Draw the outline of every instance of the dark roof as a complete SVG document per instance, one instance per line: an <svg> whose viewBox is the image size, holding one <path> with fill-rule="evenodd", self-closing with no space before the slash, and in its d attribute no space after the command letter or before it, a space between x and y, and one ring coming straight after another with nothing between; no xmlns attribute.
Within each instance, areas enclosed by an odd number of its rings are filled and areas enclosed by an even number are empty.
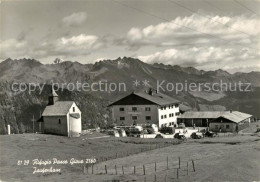
<svg viewBox="0 0 260 182"><path fill-rule="evenodd" d="M186 111L184 112L189 111L191 110L191 107L188 106L183 104L180 104L179 107L180 112L181 111Z"/></svg>
<svg viewBox="0 0 260 182"><path fill-rule="evenodd" d="M237 122L237 123L246 119L252 116L252 115L244 113L237 111L202 111L190 111L186 112L182 115L177 118L188 119L205 119L209 118L214 119L221 117L225 118L231 120L229 121Z"/></svg>
<svg viewBox="0 0 260 182"><path fill-rule="evenodd" d="M72 101L56 101L54 105L50 105L46 106L45 110L43 112L42 116L59 116L68 115L66 114L70 111L69 110L74 102Z"/></svg>
<svg viewBox="0 0 260 182"><path fill-rule="evenodd" d="M144 92L134 92L129 95L125 97L124 97L117 101L109 105L109 106L116 105L143 105L150 104L164 106L162 105L167 105L180 103L181 102L167 95L160 93L155 93L151 94Z"/></svg>

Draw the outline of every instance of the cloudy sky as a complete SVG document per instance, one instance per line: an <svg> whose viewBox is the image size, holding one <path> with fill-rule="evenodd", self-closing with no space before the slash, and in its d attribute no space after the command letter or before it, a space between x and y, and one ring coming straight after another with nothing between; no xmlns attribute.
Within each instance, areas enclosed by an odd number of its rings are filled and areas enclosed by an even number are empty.
<svg viewBox="0 0 260 182"><path fill-rule="evenodd" d="M2 0L0 4L0 61L10 58L34 58L44 63L51 63L57 57L67 60L85 63L93 63L98 60L109 59L114 59L125 56L138 58L147 63L160 63L185 66L193 66L199 69L209 70L224 69L230 72L243 71L260 71L260 48L259 44L260 34L260 1L254 0L141 0L82 0L78 1L58 0L26 0Z"/></svg>

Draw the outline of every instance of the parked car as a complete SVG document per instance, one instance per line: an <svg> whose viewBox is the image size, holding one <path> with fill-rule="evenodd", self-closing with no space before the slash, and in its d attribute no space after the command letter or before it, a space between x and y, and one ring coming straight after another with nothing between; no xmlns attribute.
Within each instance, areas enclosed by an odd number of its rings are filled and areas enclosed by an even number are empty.
<svg viewBox="0 0 260 182"><path fill-rule="evenodd" d="M203 134L199 132L194 132L191 134L191 138L194 139L199 139L203 138Z"/></svg>
<svg viewBox="0 0 260 182"><path fill-rule="evenodd" d="M217 136L217 134L211 131L207 131L205 134L206 137L213 137Z"/></svg>
<svg viewBox="0 0 260 182"><path fill-rule="evenodd" d="M183 134L177 133L174 135L174 138L179 139L186 139L186 138Z"/></svg>
<svg viewBox="0 0 260 182"><path fill-rule="evenodd" d="M154 137L157 138L165 138L160 134L158 134Z"/></svg>
<svg viewBox="0 0 260 182"><path fill-rule="evenodd" d="M174 134L175 133L175 129L172 127L164 127L160 128L160 133L167 134Z"/></svg>
<svg viewBox="0 0 260 182"><path fill-rule="evenodd" d="M145 125L144 127L143 125L143 130L147 130L143 133L148 134L154 134L155 132L154 126L153 128L152 125Z"/></svg>
<svg viewBox="0 0 260 182"><path fill-rule="evenodd" d="M142 132L138 130L140 129L134 128L130 128L127 132L126 130L126 134L128 134L128 136L133 137L140 137L141 133Z"/></svg>
<svg viewBox="0 0 260 182"><path fill-rule="evenodd" d="M178 126L178 128L185 128L186 127L184 123L179 123Z"/></svg>
<svg viewBox="0 0 260 182"><path fill-rule="evenodd" d="M126 137L127 136L125 130L124 129L121 129L117 130L119 133L120 137Z"/></svg>
<svg viewBox="0 0 260 182"><path fill-rule="evenodd" d="M116 130L108 130L107 133L109 135L111 135L115 137L120 137L120 135L118 131Z"/></svg>

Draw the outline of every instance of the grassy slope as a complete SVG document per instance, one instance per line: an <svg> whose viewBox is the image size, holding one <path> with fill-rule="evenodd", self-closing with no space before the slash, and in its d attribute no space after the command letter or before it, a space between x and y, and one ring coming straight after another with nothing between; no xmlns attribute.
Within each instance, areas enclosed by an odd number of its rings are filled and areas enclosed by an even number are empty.
<svg viewBox="0 0 260 182"><path fill-rule="evenodd" d="M104 173L104 164L108 166L109 175L84 175L81 165L70 166L70 165L61 166L62 174L40 175L32 175L32 166L16 166L17 160L40 158L45 159L56 157L60 159L69 159L73 157L78 159L82 159L94 157L100 158L100 156L113 157L115 153L120 151L119 155L123 155L127 152L132 153L140 151L140 148L147 148L152 144L155 148L155 143L160 143L174 141L171 139L150 140L144 139L126 138L122 139L108 138L86 140L89 136L78 138L69 139L65 137L48 135L36 135L28 134L22 135L0 136L1 145L0 174L1 180L8 181L78 181L99 181L116 179L125 180L131 179L139 181L144 181L141 165L149 163L146 167L147 181L154 181L154 162L157 161L157 178L161 182L166 173L166 156L169 156L169 160L168 181L176 180L176 169L178 156L180 156L182 161L195 160L197 173L190 172L189 176L185 175L185 169L186 163L182 162L182 168L180 172L180 181L251 181L260 179L259 171L260 167L259 163L256 159L260 158L260 142L258 136L249 136L223 137L210 139L196 140L190 140L186 143L153 150L126 157L106 161L95 165L94 172ZM129 174L133 173L133 167L135 164L138 175L122 175L120 169L117 176L110 173L115 173L114 168L115 163L121 170L121 165L125 166L125 172Z"/></svg>
<svg viewBox="0 0 260 182"><path fill-rule="evenodd" d="M122 157L128 154L140 153L143 150L149 150L151 145L153 150L159 143L162 147L164 143L168 145L176 144L178 141L171 139L151 139L129 138L114 138L114 137L94 139L87 139L90 138L104 136L104 134L96 133L92 135L85 135L79 138L69 138L61 136L37 134L30 134L4 135L0 136L0 151L1 155L0 160L0 179L6 181L13 181L18 179L24 181L34 181L33 177L37 178L43 175L32 175L32 165L26 166L17 166L17 160L26 160L41 159L45 160L55 158L63 160L74 158L78 159L95 158L99 161L102 160L108 160L115 157L117 152L118 157ZM65 173L82 174L82 165L61 165L61 176L58 174L53 175L60 177L67 174Z"/></svg>

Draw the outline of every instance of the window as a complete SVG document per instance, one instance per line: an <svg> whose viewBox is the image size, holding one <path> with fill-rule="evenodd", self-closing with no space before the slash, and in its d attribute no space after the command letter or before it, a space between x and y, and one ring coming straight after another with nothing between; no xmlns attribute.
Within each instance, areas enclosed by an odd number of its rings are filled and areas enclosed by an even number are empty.
<svg viewBox="0 0 260 182"><path fill-rule="evenodd" d="M172 106L167 107L170 109L171 107Z"/></svg>
<svg viewBox="0 0 260 182"><path fill-rule="evenodd" d="M179 104L175 104L175 107L179 107Z"/></svg>
<svg viewBox="0 0 260 182"><path fill-rule="evenodd" d="M174 117L174 113L172 113L172 117Z"/></svg>
<svg viewBox="0 0 260 182"><path fill-rule="evenodd" d="M137 120L137 116L132 116L133 121L134 120Z"/></svg>
<svg viewBox="0 0 260 182"><path fill-rule="evenodd" d="M137 107L132 107L132 111L135 111L133 112L137 111Z"/></svg>
<svg viewBox="0 0 260 182"><path fill-rule="evenodd" d="M173 116L171 115L173 114L169 114L169 117Z"/></svg>
<svg viewBox="0 0 260 182"><path fill-rule="evenodd" d="M175 115L178 116L181 114L178 112L176 112Z"/></svg>
<svg viewBox="0 0 260 182"><path fill-rule="evenodd" d="M164 110L166 110L166 106L164 106Z"/></svg>
<svg viewBox="0 0 260 182"><path fill-rule="evenodd" d="M120 117L121 122L123 120L125 120L125 117Z"/></svg>
<svg viewBox="0 0 260 182"><path fill-rule="evenodd" d="M161 115L161 119L163 119L163 117L165 116Z"/></svg>
<svg viewBox="0 0 260 182"><path fill-rule="evenodd" d="M58 123L61 124L61 120L60 118Z"/></svg>
<svg viewBox="0 0 260 182"><path fill-rule="evenodd" d="M145 111L151 111L151 108L149 107L145 107Z"/></svg>
<svg viewBox="0 0 260 182"><path fill-rule="evenodd" d="M124 111L124 108L119 108L119 111Z"/></svg>
<svg viewBox="0 0 260 182"><path fill-rule="evenodd" d="M226 129L229 129L229 125L226 125Z"/></svg>
<svg viewBox="0 0 260 182"><path fill-rule="evenodd" d="M146 116L146 120L151 120L151 116Z"/></svg>
<svg viewBox="0 0 260 182"><path fill-rule="evenodd" d="M75 112L75 107L73 107L73 112Z"/></svg>
<svg viewBox="0 0 260 182"><path fill-rule="evenodd" d="M164 118L167 118L167 115L164 115Z"/></svg>

